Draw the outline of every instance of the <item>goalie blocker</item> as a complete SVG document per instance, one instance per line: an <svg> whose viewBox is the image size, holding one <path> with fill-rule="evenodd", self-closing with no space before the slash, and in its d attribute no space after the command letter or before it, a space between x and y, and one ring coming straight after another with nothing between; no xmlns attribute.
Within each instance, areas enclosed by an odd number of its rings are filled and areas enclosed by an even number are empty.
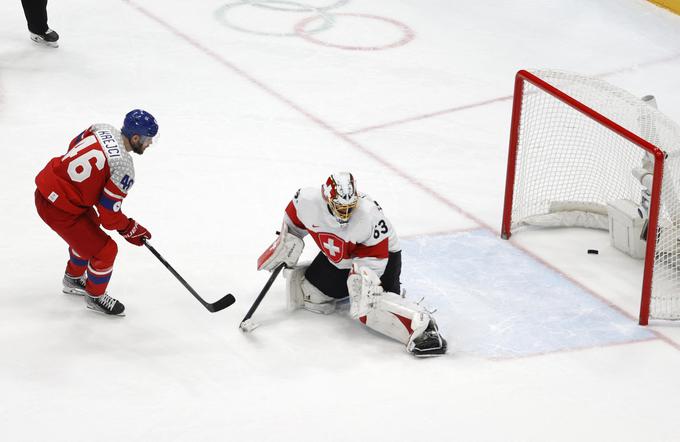
<svg viewBox="0 0 680 442"><path fill-rule="evenodd" d="M257 263L258 267L258 271L263 270L272 271L282 263L289 267L295 266L304 248L304 243L302 239L288 232L288 227L284 222L278 237L270 246L259 258Z"/></svg>

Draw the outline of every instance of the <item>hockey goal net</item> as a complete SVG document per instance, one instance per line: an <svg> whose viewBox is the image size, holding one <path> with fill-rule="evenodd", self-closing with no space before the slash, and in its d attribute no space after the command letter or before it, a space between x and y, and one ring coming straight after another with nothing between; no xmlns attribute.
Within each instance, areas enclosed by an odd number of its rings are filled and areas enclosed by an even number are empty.
<svg viewBox="0 0 680 442"><path fill-rule="evenodd" d="M644 252L644 270L639 322L645 326L650 318L679 320L680 316L680 200L677 192L680 188L680 127L648 103L630 93L600 79L559 71L522 71L516 74L502 231L503 238L508 239L512 233L527 225L594 227L608 229L607 203L618 200L629 200L633 204L640 204L646 187L632 174L633 169L644 167L653 175L646 215L639 215L647 220L647 237Z"/></svg>

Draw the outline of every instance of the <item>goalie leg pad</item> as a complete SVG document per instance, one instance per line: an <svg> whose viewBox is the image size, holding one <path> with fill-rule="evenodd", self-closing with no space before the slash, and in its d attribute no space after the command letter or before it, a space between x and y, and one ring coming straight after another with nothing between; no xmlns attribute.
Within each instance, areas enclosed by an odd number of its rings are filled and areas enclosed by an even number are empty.
<svg viewBox="0 0 680 442"><path fill-rule="evenodd" d="M446 353L447 347L446 341L440 334L434 318L425 308L394 293L384 292L376 296L371 308L365 315L360 317L360 321L370 328L380 333L405 344L407 351L418 357L437 355Z"/></svg>
<svg viewBox="0 0 680 442"><path fill-rule="evenodd" d="M304 304L303 296L301 287L301 283L304 278L304 274L306 270L307 266L298 266L300 267L288 268L284 268L283 275L286 280L287 310L291 311L302 308Z"/></svg>
<svg viewBox="0 0 680 442"><path fill-rule="evenodd" d="M287 306L288 310L290 311L302 308L315 313L328 314L335 312L336 303L336 299L328 296L323 293L307 280L304 275L308 267L307 265L284 270L284 278L286 278Z"/></svg>
<svg viewBox="0 0 680 442"><path fill-rule="evenodd" d="M370 309L360 316L359 320L370 328L383 334L404 344L408 344L412 334L415 332L422 332L426 327L430 317L429 313L422 307L394 293L388 292L384 292L375 297Z"/></svg>

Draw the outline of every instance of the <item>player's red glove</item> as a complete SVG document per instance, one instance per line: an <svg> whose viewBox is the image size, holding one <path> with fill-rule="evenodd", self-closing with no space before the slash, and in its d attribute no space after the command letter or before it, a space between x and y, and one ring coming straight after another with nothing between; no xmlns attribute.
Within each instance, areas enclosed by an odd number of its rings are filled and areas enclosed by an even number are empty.
<svg viewBox="0 0 680 442"><path fill-rule="evenodd" d="M151 239L152 235L147 229L140 224L135 221L134 219L130 218L130 222L126 228L118 231L121 236L129 242L133 244L139 246L143 246L143 239Z"/></svg>

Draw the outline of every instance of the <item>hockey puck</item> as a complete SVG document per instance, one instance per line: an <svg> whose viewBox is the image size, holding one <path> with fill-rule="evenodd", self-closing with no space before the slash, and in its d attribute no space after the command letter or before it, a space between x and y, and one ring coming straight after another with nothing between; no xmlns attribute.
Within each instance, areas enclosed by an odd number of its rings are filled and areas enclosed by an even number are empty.
<svg viewBox="0 0 680 442"><path fill-rule="evenodd" d="M588 249L587 252L589 254L599 254L599 251L595 249Z"/></svg>

